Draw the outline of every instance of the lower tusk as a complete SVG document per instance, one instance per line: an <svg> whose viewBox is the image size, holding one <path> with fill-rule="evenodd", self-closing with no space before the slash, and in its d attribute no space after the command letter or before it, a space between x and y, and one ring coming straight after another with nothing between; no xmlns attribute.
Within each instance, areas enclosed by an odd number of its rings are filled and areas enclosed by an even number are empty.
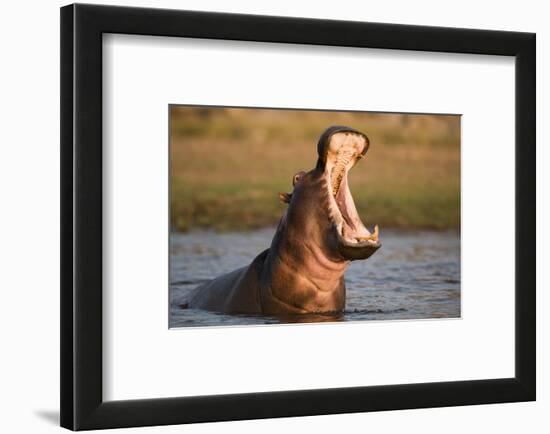
<svg viewBox="0 0 550 434"><path fill-rule="evenodd" d="M368 236L358 237L355 238L358 242L372 240L374 241L378 241L379 237L379 229L378 225L375 225L373 233Z"/></svg>
<svg viewBox="0 0 550 434"><path fill-rule="evenodd" d="M374 241L378 241L378 235L380 234L380 230L378 229L378 225L374 225L374 232L367 237L355 237L356 240L360 242L363 241L367 241L371 240Z"/></svg>

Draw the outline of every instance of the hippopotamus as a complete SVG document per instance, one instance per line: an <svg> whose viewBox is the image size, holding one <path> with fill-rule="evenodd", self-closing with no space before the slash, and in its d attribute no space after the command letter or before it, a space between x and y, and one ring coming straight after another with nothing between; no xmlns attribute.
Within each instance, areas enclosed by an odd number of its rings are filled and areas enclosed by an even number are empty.
<svg viewBox="0 0 550 434"><path fill-rule="evenodd" d="M262 252L248 265L204 283L192 291L186 307L233 314L256 314L271 315L340 313L345 309L346 293L344 274L351 261L367 259L381 247L378 225L370 232L359 218L348 184L348 173L366 153L370 145L368 137L363 133L347 126L332 126L323 132L317 144L318 159L315 168L307 172L297 172L292 179L293 189L291 193L279 193L280 200L289 204L278 225L270 247Z"/></svg>

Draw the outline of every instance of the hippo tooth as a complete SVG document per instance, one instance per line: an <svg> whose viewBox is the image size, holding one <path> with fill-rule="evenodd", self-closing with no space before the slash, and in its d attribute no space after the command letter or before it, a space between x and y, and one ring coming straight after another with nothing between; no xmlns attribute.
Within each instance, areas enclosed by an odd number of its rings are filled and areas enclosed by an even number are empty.
<svg viewBox="0 0 550 434"><path fill-rule="evenodd" d="M365 241L370 241L370 240L374 241L378 241L379 237L379 229L378 225L375 225L373 233L368 235L369 236L363 236L355 237L355 238L358 242Z"/></svg>

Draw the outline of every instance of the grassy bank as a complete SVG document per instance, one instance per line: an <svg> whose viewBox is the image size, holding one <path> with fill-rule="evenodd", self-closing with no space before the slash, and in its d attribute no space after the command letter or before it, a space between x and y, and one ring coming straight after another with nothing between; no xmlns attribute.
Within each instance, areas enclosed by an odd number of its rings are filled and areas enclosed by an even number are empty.
<svg viewBox="0 0 550 434"><path fill-rule="evenodd" d="M292 176L299 170L309 170L315 166L317 140L323 129L334 124L348 125L366 133L371 141L371 147L366 157L350 173L350 187L359 212L368 226L378 222L382 227L458 229L460 216L460 172L459 117L449 116L404 115L264 110L217 109L207 110L182 107L171 107L171 223L176 230L187 230L198 227L221 230L248 229L277 223L286 206L279 203L277 192L290 192Z"/></svg>

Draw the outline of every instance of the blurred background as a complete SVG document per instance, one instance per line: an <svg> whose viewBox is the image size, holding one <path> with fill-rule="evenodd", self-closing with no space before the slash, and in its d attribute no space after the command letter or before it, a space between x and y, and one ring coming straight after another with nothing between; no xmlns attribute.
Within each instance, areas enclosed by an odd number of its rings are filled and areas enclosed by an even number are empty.
<svg viewBox="0 0 550 434"><path fill-rule="evenodd" d="M277 223L287 205L279 203L278 192L291 192L293 175L300 170L308 171L314 167L317 159L316 146L319 137L326 128L336 124L350 126L368 135L371 145L365 159L361 160L349 174L350 188L361 218L369 227L378 222L383 228L458 230L460 223L460 115L438 115L227 108L170 106L170 163L171 203L170 214L172 230L183 231L200 228L222 231L255 229Z"/></svg>

